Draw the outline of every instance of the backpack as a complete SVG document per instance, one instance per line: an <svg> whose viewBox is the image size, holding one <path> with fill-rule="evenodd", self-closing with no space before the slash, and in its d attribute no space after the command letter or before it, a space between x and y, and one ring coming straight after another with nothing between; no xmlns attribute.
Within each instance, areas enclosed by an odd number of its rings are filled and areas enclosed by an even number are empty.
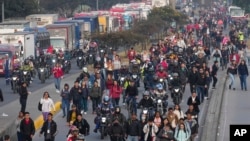
<svg viewBox="0 0 250 141"><path fill-rule="evenodd" d="M42 105L39 100L38 105L38 110L41 111L42 111Z"/></svg>

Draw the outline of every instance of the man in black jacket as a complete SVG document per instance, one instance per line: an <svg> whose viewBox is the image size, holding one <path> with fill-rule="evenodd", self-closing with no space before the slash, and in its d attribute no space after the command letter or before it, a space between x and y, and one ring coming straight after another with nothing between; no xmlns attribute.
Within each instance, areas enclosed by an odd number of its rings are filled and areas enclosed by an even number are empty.
<svg viewBox="0 0 250 141"><path fill-rule="evenodd" d="M140 121L137 118L136 114L134 113L132 113L131 118L127 120L129 121L126 122L125 130L126 128L126 133L125 137L126 136L128 141L136 141L140 140L142 130L140 129L142 128L141 125Z"/></svg>
<svg viewBox="0 0 250 141"><path fill-rule="evenodd" d="M133 99L133 105L134 109L133 107L133 112L137 113L136 100L138 97L138 90L137 86L136 86L134 81L132 80L131 80L128 87L126 88L125 93L125 94L127 98L127 105L131 99L132 101Z"/></svg>
<svg viewBox="0 0 250 141"><path fill-rule="evenodd" d="M70 90L70 100L72 100L74 105L76 105L77 108L80 112L82 110L81 101L81 94L80 96L81 92L81 88L79 87L79 83L80 82L76 81L75 80L74 85Z"/></svg>
<svg viewBox="0 0 250 141"><path fill-rule="evenodd" d="M73 123L73 125L77 127L79 129L79 133L85 136L87 136L89 134L90 126L86 119L85 120L82 116L82 114L79 114L78 113L77 118Z"/></svg>
<svg viewBox="0 0 250 141"><path fill-rule="evenodd" d="M203 69L201 67L199 70L198 78L196 84L196 90L201 103L203 102L205 95L205 89L207 86L205 74Z"/></svg>
<svg viewBox="0 0 250 141"><path fill-rule="evenodd" d="M40 136L39 134L40 137L43 133L44 135L44 141L54 141L55 139L55 137L57 133L57 125L55 121L53 119L53 115L54 114L50 113L49 112L47 120L44 122L40 132Z"/></svg>
<svg viewBox="0 0 250 141"><path fill-rule="evenodd" d="M197 96L196 92L192 92L192 95L188 98L187 103L187 105L193 105L195 111L198 113L200 112L199 108L200 102L200 100Z"/></svg>
<svg viewBox="0 0 250 141"><path fill-rule="evenodd" d="M109 132L110 138L111 141L123 141L125 133L125 132L122 125L120 124L118 118L114 118L116 119L113 119L113 123L111 127L110 128Z"/></svg>
<svg viewBox="0 0 250 141"><path fill-rule="evenodd" d="M190 72L188 77L188 81L190 85L190 90L192 94L195 90L195 84L198 78L198 75L197 70L195 66L193 66L191 71Z"/></svg>
<svg viewBox="0 0 250 141"><path fill-rule="evenodd" d="M30 116L29 112L25 112L24 116L25 114L25 116L23 120L21 121L20 126L20 132L22 133L23 141L32 141L32 139L35 133L35 128L33 120L30 118Z"/></svg>
<svg viewBox="0 0 250 141"><path fill-rule="evenodd" d="M24 114L26 107L27 99L29 94L31 93L29 91L28 93L27 86L26 82L23 82L21 85L19 93L20 97L19 101L20 99L21 108L21 112L23 112Z"/></svg>

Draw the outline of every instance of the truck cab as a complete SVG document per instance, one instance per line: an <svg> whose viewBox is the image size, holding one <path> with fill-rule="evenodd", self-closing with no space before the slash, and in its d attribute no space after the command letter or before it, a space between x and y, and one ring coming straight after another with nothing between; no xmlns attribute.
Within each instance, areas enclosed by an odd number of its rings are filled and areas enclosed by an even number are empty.
<svg viewBox="0 0 250 141"><path fill-rule="evenodd" d="M59 50L65 51L63 50L67 48L66 43L66 39L63 37L50 37L50 42L53 47L57 53Z"/></svg>

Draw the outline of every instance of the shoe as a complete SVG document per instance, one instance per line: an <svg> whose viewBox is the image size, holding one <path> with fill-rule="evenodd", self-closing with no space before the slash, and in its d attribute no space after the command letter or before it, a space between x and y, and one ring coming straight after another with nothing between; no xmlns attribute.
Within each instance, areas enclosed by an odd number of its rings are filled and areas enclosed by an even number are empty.
<svg viewBox="0 0 250 141"><path fill-rule="evenodd" d="M214 86L212 89L216 89Z"/></svg>
<svg viewBox="0 0 250 141"><path fill-rule="evenodd" d="M94 129L93 132L97 133L97 129Z"/></svg>
<svg viewBox="0 0 250 141"><path fill-rule="evenodd" d="M123 103L123 106L127 105L125 104L127 103Z"/></svg>
<svg viewBox="0 0 250 141"><path fill-rule="evenodd" d="M4 113L2 113L2 114L3 117L7 117L8 115Z"/></svg>
<svg viewBox="0 0 250 141"><path fill-rule="evenodd" d="M209 99L207 98L209 97L204 97L205 100Z"/></svg>
<svg viewBox="0 0 250 141"><path fill-rule="evenodd" d="M84 112L84 115L88 114L86 113L88 112Z"/></svg>
<svg viewBox="0 0 250 141"><path fill-rule="evenodd" d="M82 109L81 114L83 114L83 110Z"/></svg>
<svg viewBox="0 0 250 141"><path fill-rule="evenodd" d="M244 90L247 91L247 89Z"/></svg>
<svg viewBox="0 0 250 141"><path fill-rule="evenodd" d="M56 93L60 93L60 92L57 88Z"/></svg>
<svg viewBox="0 0 250 141"><path fill-rule="evenodd" d="M229 89L231 89L231 85L229 85Z"/></svg>
<svg viewBox="0 0 250 141"><path fill-rule="evenodd" d="M233 90L236 90L234 87Z"/></svg>
<svg viewBox="0 0 250 141"><path fill-rule="evenodd" d="M61 117L64 118L66 116L64 115Z"/></svg>

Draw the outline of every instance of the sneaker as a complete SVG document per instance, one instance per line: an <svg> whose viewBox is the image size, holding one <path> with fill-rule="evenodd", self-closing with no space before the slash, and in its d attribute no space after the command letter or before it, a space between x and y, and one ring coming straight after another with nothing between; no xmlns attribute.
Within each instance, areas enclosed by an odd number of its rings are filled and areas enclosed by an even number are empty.
<svg viewBox="0 0 250 141"><path fill-rule="evenodd" d="M83 114L83 110L82 109L81 114Z"/></svg>
<svg viewBox="0 0 250 141"><path fill-rule="evenodd" d="M233 90L236 90L234 87Z"/></svg>
<svg viewBox="0 0 250 141"><path fill-rule="evenodd" d="M56 92L59 93L61 92L57 89Z"/></svg>
<svg viewBox="0 0 250 141"><path fill-rule="evenodd" d="M97 129L94 129L93 132L97 133Z"/></svg>
<svg viewBox="0 0 250 141"><path fill-rule="evenodd" d="M229 89L231 89L231 85L229 85Z"/></svg>
<svg viewBox="0 0 250 141"><path fill-rule="evenodd" d="M125 104L127 103L123 103L123 106L127 105Z"/></svg>
<svg viewBox="0 0 250 141"><path fill-rule="evenodd" d="M4 113L2 113L2 114L3 117L7 117L8 115Z"/></svg>
<svg viewBox="0 0 250 141"><path fill-rule="evenodd" d="M84 112L85 116L87 113L88 112Z"/></svg>
<svg viewBox="0 0 250 141"><path fill-rule="evenodd" d="M64 118L66 116L64 115L61 117Z"/></svg>
<svg viewBox="0 0 250 141"><path fill-rule="evenodd" d="M207 98L209 97L204 97L205 100L209 99Z"/></svg>

